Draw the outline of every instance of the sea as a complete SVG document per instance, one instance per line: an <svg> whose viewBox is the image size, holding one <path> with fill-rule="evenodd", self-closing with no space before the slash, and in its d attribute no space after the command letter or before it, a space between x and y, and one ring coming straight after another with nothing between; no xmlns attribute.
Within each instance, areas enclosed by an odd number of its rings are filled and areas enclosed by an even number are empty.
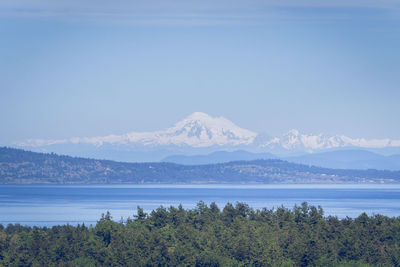
<svg viewBox="0 0 400 267"><path fill-rule="evenodd" d="M349 217L354 218L365 212L369 215L380 214L392 217L400 217L400 184L311 184L267 185L254 184L250 185L236 184L193 184L187 185L145 184L143 185L0 185L0 224L4 225L17 223L30 226L50 226L67 224L74 225L80 224L95 225L103 213L110 212L112 217L115 221L125 220L135 214L138 206L149 212L161 206L166 207L182 205L186 209L194 208L201 200L208 204L215 202L221 209L228 203L244 202L254 209L285 207L291 209L295 205L299 205L303 202L323 208L325 216Z"/></svg>

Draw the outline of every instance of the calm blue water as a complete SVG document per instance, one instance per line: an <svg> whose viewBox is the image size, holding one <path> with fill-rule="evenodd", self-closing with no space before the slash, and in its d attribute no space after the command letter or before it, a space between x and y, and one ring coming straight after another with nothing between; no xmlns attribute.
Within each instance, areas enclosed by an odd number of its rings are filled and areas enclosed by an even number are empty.
<svg viewBox="0 0 400 267"><path fill-rule="evenodd" d="M24 225L33 225L48 226L68 223L73 224L81 223L90 224L95 224L102 214L109 210L115 220L130 217L135 213L138 204L146 211L150 211L162 205L166 207L182 204L184 208L194 208L200 199L208 204L215 201L221 209L227 202L234 203L238 201L246 203L256 209L277 207L283 205L291 208L296 204L306 201L313 205L322 205L326 215L335 215L341 218L348 216L355 217L364 212L371 214L381 214L389 216L400 216L400 185L115 185L93 186L76 186L0 185L0 223L4 225L10 223L20 223Z"/></svg>

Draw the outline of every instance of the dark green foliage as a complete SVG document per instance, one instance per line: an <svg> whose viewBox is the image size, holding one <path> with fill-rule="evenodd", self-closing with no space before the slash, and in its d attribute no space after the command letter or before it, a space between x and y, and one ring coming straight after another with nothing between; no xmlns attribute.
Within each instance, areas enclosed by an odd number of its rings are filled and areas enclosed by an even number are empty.
<svg viewBox="0 0 400 267"><path fill-rule="evenodd" d="M123 183L240 183L248 182L257 183L341 183L400 182L400 171L362 170L343 170L322 168L291 163L277 159L248 161L239 161L219 164L199 165L192 166L161 162L155 163L125 163L106 160L98 160L31 152L18 149L0 147L0 184L94 184Z"/></svg>
<svg viewBox="0 0 400 267"><path fill-rule="evenodd" d="M188 210L179 207L159 208L147 214L139 207L135 217L119 223L114 221L109 213L104 214L95 227L63 225L49 228L27 227L16 225L0 226L0 266L360 266L400 266L400 218L391 218L379 215L370 216L363 214L354 219L349 218L323 217L323 209L305 203L290 210L286 208L254 210L244 203L228 204L221 211L214 202L208 206L203 202L199 202L196 208Z"/></svg>

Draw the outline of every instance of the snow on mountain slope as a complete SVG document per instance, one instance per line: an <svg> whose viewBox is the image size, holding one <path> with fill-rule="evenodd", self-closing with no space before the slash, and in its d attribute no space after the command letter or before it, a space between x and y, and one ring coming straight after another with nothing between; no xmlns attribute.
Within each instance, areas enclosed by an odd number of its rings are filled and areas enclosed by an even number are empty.
<svg viewBox="0 0 400 267"><path fill-rule="evenodd" d="M204 147L216 145L222 146L229 145L237 146L238 145L248 145L252 143L257 134L248 130L239 127L230 121L222 117L218 117L214 118L204 113L199 112L195 112L183 120L177 123L172 127L158 133L156 142L159 144L173 144L177 145L184 144L195 147Z"/></svg>
<svg viewBox="0 0 400 267"><path fill-rule="evenodd" d="M282 148L286 150L294 150L312 152L318 150L326 150L336 148L352 147L369 148L399 147L400 147L400 140L380 139L375 139L367 140L363 138L352 139L352 138L342 135L326 135L320 134L316 135L310 134L303 134L298 131L293 129L279 138L277 137L273 138L259 146L267 149Z"/></svg>
<svg viewBox="0 0 400 267"><path fill-rule="evenodd" d="M139 144L145 146L158 146L169 145L197 147L224 146L229 146L248 145L252 143L257 134L251 131L239 127L230 121L222 117L213 117L201 112L195 112L166 130L150 132L133 132L121 135L111 135L100 137L93 137L75 138L60 140L31 140L17 144L20 146L40 146L56 144L91 144L97 146L101 146L105 144L126 145Z"/></svg>
<svg viewBox="0 0 400 267"><path fill-rule="evenodd" d="M230 147L234 148L239 146L258 149L258 151L283 153L291 151L304 152L309 152L349 147L368 148L372 149L377 148L400 147L400 140L380 139L367 140L363 138L358 138L354 139L343 135L304 134L296 130L292 130L280 137L270 137L241 128L230 121L222 117L213 117L201 112L195 112L171 127L164 130L149 132L133 132L121 135L113 135L94 137L73 138L58 140L30 140L13 144L22 147L43 147L47 146L71 144L78 145L91 145L96 147L100 147L104 145L109 145L129 148L135 146L153 147L172 146L197 148L226 147Z"/></svg>

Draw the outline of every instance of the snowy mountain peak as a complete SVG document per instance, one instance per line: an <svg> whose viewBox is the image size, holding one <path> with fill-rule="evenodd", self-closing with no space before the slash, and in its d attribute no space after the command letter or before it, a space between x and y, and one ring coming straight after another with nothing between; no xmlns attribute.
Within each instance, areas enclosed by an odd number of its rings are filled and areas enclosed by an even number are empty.
<svg viewBox="0 0 400 267"><path fill-rule="evenodd" d="M248 130L239 127L232 122L222 117L212 117L205 113L200 112L196 112L183 119L170 128L167 129L160 134L170 137L169 143L179 145L186 144L195 147L206 147L216 145L220 146L231 145L235 146L240 145L248 145L252 143L257 134Z"/></svg>
<svg viewBox="0 0 400 267"><path fill-rule="evenodd" d="M234 124L234 123L227 119L223 117L212 117L209 115L205 113L201 112L195 112L190 115L184 119L175 124L174 127L181 127L195 125L201 125L208 128L216 128L237 129L242 129ZM251 131L245 130L246 131L250 132Z"/></svg>
<svg viewBox="0 0 400 267"><path fill-rule="evenodd" d="M280 137L281 138L276 137L264 143L262 146L268 148L276 148L278 147L287 150L307 151L310 152L317 150L328 149L353 145L350 142L351 139L347 137L334 135L332 136L320 134L304 134L294 128L287 133Z"/></svg>
<svg viewBox="0 0 400 267"><path fill-rule="evenodd" d="M296 129L292 129L285 135L288 136L297 136L301 133Z"/></svg>
<svg viewBox="0 0 400 267"><path fill-rule="evenodd" d="M205 122L213 120L214 118L207 114L203 112L193 112L193 113L186 117L184 120L189 121L200 121Z"/></svg>
<svg viewBox="0 0 400 267"><path fill-rule="evenodd" d="M226 134L230 133L237 137L255 137L257 134L248 130L239 127L229 120L223 117L212 117L205 113L199 112L195 112L184 119L180 121L170 128L168 129L190 129L191 131L195 130L206 129L211 131L215 133L226 133Z"/></svg>
<svg viewBox="0 0 400 267"><path fill-rule="evenodd" d="M355 139L342 135L307 134L302 133L297 130L293 129L280 137L272 138L260 145L261 147L272 150L277 149L283 149L287 151L292 151L311 152L321 150L327 150L337 148L349 147L372 148L399 147L400 145L400 140L379 139L379 140L374 139L368 140L361 138Z"/></svg>
<svg viewBox="0 0 400 267"><path fill-rule="evenodd" d="M372 148L400 147L400 140L380 139L367 140L363 138L354 139L343 135L306 134L294 129L279 137L271 137L256 133L240 127L224 117L214 117L202 112L194 112L171 127L164 130L149 132L132 132L121 135L112 135L96 137L82 137L58 140L29 140L25 142L13 144L23 148L32 147L41 147L70 144L76 145L87 144L99 147L106 145L110 145L124 147L131 149L134 147L154 147L171 146L201 148L238 148L238 146L245 146L271 152L284 153L288 151L296 152L310 152L335 148L349 147Z"/></svg>
<svg viewBox="0 0 400 267"><path fill-rule="evenodd" d="M36 147L57 144L89 144L97 146L101 146L105 144L136 146L167 146L171 145L178 146L203 147L220 146L229 146L250 145L254 140L257 135L257 133L241 128L229 120L222 117L214 117L202 112L195 112L190 115L169 128L163 130L151 132L133 132L122 135L112 135L96 137L73 138L62 140L28 140L27 142L16 144L25 147L27 146Z"/></svg>

